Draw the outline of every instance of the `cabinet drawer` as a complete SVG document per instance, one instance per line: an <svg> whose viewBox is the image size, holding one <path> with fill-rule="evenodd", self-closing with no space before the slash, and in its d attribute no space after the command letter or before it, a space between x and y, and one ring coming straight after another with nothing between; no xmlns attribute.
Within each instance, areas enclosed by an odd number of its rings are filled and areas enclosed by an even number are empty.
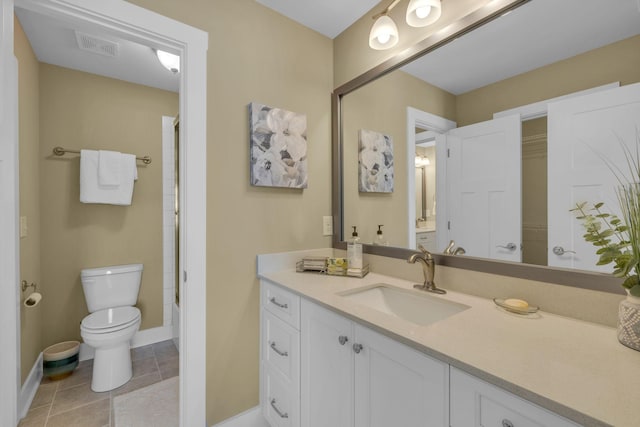
<svg viewBox="0 0 640 427"><path fill-rule="evenodd" d="M285 378L293 383L297 383L299 376L300 348L299 332L266 310L263 310L263 325L262 360L272 369L282 374Z"/></svg>
<svg viewBox="0 0 640 427"><path fill-rule="evenodd" d="M291 292L264 280L261 283L262 304L264 308L299 331L300 297Z"/></svg>
<svg viewBox="0 0 640 427"><path fill-rule="evenodd" d="M451 412L451 427L464 427L474 425L505 427L509 426L518 427L578 427L579 425L575 423L497 387L452 367L450 368Z"/></svg>
<svg viewBox="0 0 640 427"><path fill-rule="evenodd" d="M299 427L299 411L298 388L296 388L281 379L279 374L271 369L265 364L263 364L263 380L262 413L271 427Z"/></svg>

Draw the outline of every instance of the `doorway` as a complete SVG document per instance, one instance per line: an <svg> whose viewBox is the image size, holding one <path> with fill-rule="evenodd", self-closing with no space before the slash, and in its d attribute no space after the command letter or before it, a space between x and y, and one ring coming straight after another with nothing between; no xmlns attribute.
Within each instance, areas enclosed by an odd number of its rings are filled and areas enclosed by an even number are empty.
<svg viewBox="0 0 640 427"><path fill-rule="evenodd" d="M14 5L46 15L89 26L97 26L121 37L181 55L182 61L180 114L182 118L180 163L181 181L186 184L180 194L182 210L180 214L180 269L181 293L180 346L182 353L180 360L180 423L184 426L205 424L205 418L205 336L206 300L205 296L206 270L206 182L202 179L206 174L206 90L206 54L208 39L207 33L122 1L113 1L106 4L76 0L39 1L23 0L2 0L1 7L2 30L0 44L0 91L3 101L0 116L2 130L0 134L0 178L3 184L3 192L0 198L0 225L3 236L15 236L4 240L0 245L1 258L0 311L7 333L0 336L0 346L11 351L2 352L0 358L0 372L7 381L0 382L0 390L4 398L0 404L0 425L17 426L19 401L24 396L20 379L19 306L19 265L18 240L19 236L17 158L17 66L13 51L13 25ZM185 287L187 276L190 286ZM182 54L188 50L188 57Z"/></svg>

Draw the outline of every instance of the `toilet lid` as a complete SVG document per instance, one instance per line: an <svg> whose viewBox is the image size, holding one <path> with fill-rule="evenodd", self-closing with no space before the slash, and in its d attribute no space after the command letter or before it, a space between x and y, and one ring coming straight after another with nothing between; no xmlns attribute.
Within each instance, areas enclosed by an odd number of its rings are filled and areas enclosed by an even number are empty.
<svg viewBox="0 0 640 427"><path fill-rule="evenodd" d="M119 307L100 310L93 313L87 316L82 320L81 325L84 328L88 330L94 330L98 332L104 330L127 326L140 318L140 313L139 308L127 306L125 307Z"/></svg>

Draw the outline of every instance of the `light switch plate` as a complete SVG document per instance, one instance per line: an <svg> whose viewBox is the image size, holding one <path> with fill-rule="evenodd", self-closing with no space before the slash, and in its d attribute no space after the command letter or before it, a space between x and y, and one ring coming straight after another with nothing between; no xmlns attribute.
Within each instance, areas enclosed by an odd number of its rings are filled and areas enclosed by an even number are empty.
<svg viewBox="0 0 640 427"><path fill-rule="evenodd" d="M332 216L323 216L323 236L329 236L333 235L333 220Z"/></svg>

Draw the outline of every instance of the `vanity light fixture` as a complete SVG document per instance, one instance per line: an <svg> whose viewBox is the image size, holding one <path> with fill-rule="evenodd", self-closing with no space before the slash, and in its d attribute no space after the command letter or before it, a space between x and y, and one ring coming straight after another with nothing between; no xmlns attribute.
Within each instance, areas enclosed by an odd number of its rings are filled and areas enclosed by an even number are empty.
<svg viewBox="0 0 640 427"><path fill-rule="evenodd" d="M430 165L430 161L428 157L417 155L419 154L416 154L415 161L415 167L419 167L426 166Z"/></svg>
<svg viewBox="0 0 640 427"><path fill-rule="evenodd" d="M440 0L410 0L406 14L406 20L407 24L413 27L423 27L431 24L435 22L440 18L442 9Z"/></svg>
<svg viewBox="0 0 640 427"><path fill-rule="evenodd" d="M174 54L160 50L155 50L156 55L161 64L168 70L176 74L180 72L180 57Z"/></svg>
<svg viewBox="0 0 640 427"><path fill-rule="evenodd" d="M394 21L388 16L389 12L402 0L393 0L383 11L371 17L375 20L369 35L369 45L372 49L379 50L384 50L392 48L398 43L399 39L398 29ZM441 15L441 0L410 0L406 13L406 20L407 24L413 27L424 27L437 21Z"/></svg>
<svg viewBox="0 0 640 427"><path fill-rule="evenodd" d="M399 42L399 36L397 27L395 23L387 14L402 0L395 0L380 13L372 17L375 21L371 29L369 37L369 45L372 49L379 50L385 50L393 47Z"/></svg>

